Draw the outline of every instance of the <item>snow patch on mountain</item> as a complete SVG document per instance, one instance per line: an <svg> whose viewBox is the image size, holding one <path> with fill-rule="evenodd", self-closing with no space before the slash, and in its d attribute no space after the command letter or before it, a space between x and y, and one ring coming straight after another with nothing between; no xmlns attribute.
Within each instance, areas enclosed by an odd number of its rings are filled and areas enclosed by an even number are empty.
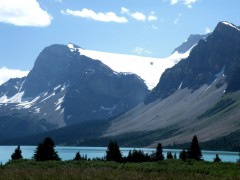
<svg viewBox="0 0 240 180"><path fill-rule="evenodd" d="M4 94L1 98L0 96L0 103L18 103L22 101L22 97L24 94L24 92L20 92L18 93L13 96L9 98L5 95Z"/></svg>
<svg viewBox="0 0 240 180"><path fill-rule="evenodd" d="M37 97L30 101L24 101L18 104L17 107L18 107L22 108L27 109L33 106L37 101L40 97L41 96L37 96Z"/></svg>
<svg viewBox="0 0 240 180"><path fill-rule="evenodd" d="M52 97L55 96L55 92L54 92L47 97L40 101L43 102Z"/></svg>
<svg viewBox="0 0 240 180"><path fill-rule="evenodd" d="M61 97L63 98L58 99L58 101L54 104L57 106L58 106L63 103L64 99L65 96Z"/></svg>
<svg viewBox="0 0 240 180"><path fill-rule="evenodd" d="M82 55L86 56L95 60L100 60L100 61L108 66L116 72L119 73L124 73L122 72L128 73L132 73L136 74L142 78L145 82L149 89L153 89L157 84L158 83L162 73L168 68L172 67L174 65L182 59L186 58L189 56L190 50L183 54L176 52L174 53L170 56L166 58L159 58L145 57L133 55L118 54L105 52L101 52L92 50L87 50L80 48L77 47L73 44L67 44L68 48L72 51L77 51Z"/></svg>
<svg viewBox="0 0 240 180"><path fill-rule="evenodd" d="M230 26L235 29L239 31L240 31L240 29L236 26L231 23L225 21L221 22L226 25Z"/></svg>

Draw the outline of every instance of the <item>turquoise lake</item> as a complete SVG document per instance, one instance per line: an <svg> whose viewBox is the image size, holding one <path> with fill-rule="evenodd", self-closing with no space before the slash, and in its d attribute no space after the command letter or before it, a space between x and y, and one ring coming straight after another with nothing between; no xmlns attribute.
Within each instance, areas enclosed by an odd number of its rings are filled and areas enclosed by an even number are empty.
<svg viewBox="0 0 240 180"><path fill-rule="evenodd" d="M58 153L61 159L64 160L72 160L75 156L76 152L80 152L81 155L87 155L88 158L100 158L105 156L105 153L107 148L105 147L75 147L61 146L57 146L55 149ZM212 161L216 154L218 154L222 161L225 162L236 162L239 158L239 154L238 152L216 151L202 151L203 157L204 160L208 161ZM11 155L14 151L16 147L17 146L0 146L0 161L3 165L4 164L11 159ZM22 154L23 158L27 159L31 159L33 156L36 146L21 146ZM164 156L166 157L167 152L171 151L173 155L175 153L176 153L178 158L180 150L174 149L163 149ZM135 149L139 150L140 149L144 151L146 153L150 154L156 150L153 148L135 148ZM128 155L129 150L133 150L134 148L120 148L121 151L124 156Z"/></svg>

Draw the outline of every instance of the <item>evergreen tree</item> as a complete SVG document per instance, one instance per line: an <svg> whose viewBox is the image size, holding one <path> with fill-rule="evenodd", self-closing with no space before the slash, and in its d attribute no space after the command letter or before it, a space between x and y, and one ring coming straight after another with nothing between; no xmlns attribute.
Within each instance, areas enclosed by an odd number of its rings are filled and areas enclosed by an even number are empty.
<svg viewBox="0 0 240 180"><path fill-rule="evenodd" d="M164 160L164 158L162 148L162 144L160 143L159 142L156 148L156 161Z"/></svg>
<svg viewBox="0 0 240 180"><path fill-rule="evenodd" d="M19 145L18 146L15 150L15 151L11 156L12 160L22 159L23 158L21 152L22 154L22 152Z"/></svg>
<svg viewBox="0 0 240 180"><path fill-rule="evenodd" d="M240 151L238 154L239 158L237 159L237 163L240 163Z"/></svg>
<svg viewBox="0 0 240 180"><path fill-rule="evenodd" d="M179 155L179 159L183 159L181 160L186 161L187 157L187 152L184 150L182 150Z"/></svg>
<svg viewBox="0 0 240 180"><path fill-rule="evenodd" d="M173 158L176 159L177 159L177 156L175 152Z"/></svg>
<svg viewBox="0 0 240 180"><path fill-rule="evenodd" d="M38 144L38 145L35 151L33 158L38 161L57 160L61 160L60 159L57 153L54 148L55 148L55 145L52 139L48 137L44 139L43 143Z"/></svg>
<svg viewBox="0 0 240 180"><path fill-rule="evenodd" d="M217 153L215 159L214 157L214 162L221 162L221 160L218 155Z"/></svg>
<svg viewBox="0 0 240 180"><path fill-rule="evenodd" d="M79 161L82 159L80 153L81 152L77 152L75 156L74 160Z"/></svg>
<svg viewBox="0 0 240 180"><path fill-rule="evenodd" d="M200 147L198 141L196 134L195 137L194 135L190 146L187 152L187 157L191 159L200 160L202 160L202 155Z"/></svg>
<svg viewBox="0 0 240 180"><path fill-rule="evenodd" d="M167 152L167 159L173 159L173 156L171 152Z"/></svg>
<svg viewBox="0 0 240 180"><path fill-rule="evenodd" d="M118 145L117 142L111 141L110 142L107 149L106 154L106 160L109 161L121 162L122 160L122 155Z"/></svg>
<svg viewBox="0 0 240 180"><path fill-rule="evenodd" d="M130 150L128 155L126 159L128 163L129 162L149 162L151 161L151 157L147 154L146 154L141 150L135 150L135 149L132 151Z"/></svg>

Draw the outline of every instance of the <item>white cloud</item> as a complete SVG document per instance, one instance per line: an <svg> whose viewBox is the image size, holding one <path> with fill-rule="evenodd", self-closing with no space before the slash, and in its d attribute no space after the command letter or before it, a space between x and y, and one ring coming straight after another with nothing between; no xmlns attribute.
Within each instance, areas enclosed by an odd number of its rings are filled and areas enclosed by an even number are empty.
<svg viewBox="0 0 240 180"><path fill-rule="evenodd" d="M154 15L149 15L148 17L148 21L156 21L158 18Z"/></svg>
<svg viewBox="0 0 240 180"><path fill-rule="evenodd" d="M129 9L125 8L126 7L121 7L121 13L124 14L129 14Z"/></svg>
<svg viewBox="0 0 240 180"><path fill-rule="evenodd" d="M130 10L124 7L121 7L121 13L124 14L125 14L138 21L147 21L145 20L152 21L156 21L158 18L153 14L156 14L152 11L149 16L148 16L141 12L137 12L131 13Z"/></svg>
<svg viewBox="0 0 240 180"><path fill-rule="evenodd" d="M179 18L176 18L173 23L176 25L177 23L178 25L179 19Z"/></svg>
<svg viewBox="0 0 240 180"><path fill-rule="evenodd" d="M146 19L146 15L142 14L144 13L138 12L134 12L136 13L132 13L131 16L133 18L138 21L145 21Z"/></svg>
<svg viewBox="0 0 240 180"><path fill-rule="evenodd" d="M189 8L192 8L192 4L196 3L198 0L169 0L171 5L176 5L174 4L182 3Z"/></svg>
<svg viewBox="0 0 240 180"><path fill-rule="evenodd" d="M160 28L156 27L158 26L152 25L152 27L154 30L158 30Z"/></svg>
<svg viewBox="0 0 240 180"><path fill-rule="evenodd" d="M177 17L174 21L173 23L176 25L179 24L180 18L182 17L182 13L179 13Z"/></svg>
<svg viewBox="0 0 240 180"><path fill-rule="evenodd" d="M206 34L207 33L213 32L209 29L211 28L206 27L205 30Z"/></svg>
<svg viewBox="0 0 240 180"><path fill-rule="evenodd" d="M27 26L44 27L50 25L51 23L52 18L50 14L42 9L41 8L39 4L36 0L0 0L0 22L12 24L18 26Z"/></svg>
<svg viewBox="0 0 240 180"><path fill-rule="evenodd" d="M145 48L140 47L136 47L131 51L134 53L139 54L137 55L148 54L152 54L152 52L148 50L143 49Z"/></svg>
<svg viewBox="0 0 240 180"><path fill-rule="evenodd" d="M74 11L69 9L65 10L61 10L61 13L65 15L70 15L83 18L91 19L96 21L107 22L125 23L126 23L129 21L124 17L117 16L114 12L105 12L107 13L99 12L97 13L92 10L84 8L85 9L79 10Z"/></svg>
<svg viewBox="0 0 240 180"><path fill-rule="evenodd" d="M177 4L179 0L170 0L170 4L172 5Z"/></svg>
<svg viewBox="0 0 240 180"><path fill-rule="evenodd" d="M186 5L190 5L195 3L199 0L184 0L184 4Z"/></svg>
<svg viewBox="0 0 240 180"><path fill-rule="evenodd" d="M28 71L23 71L15 69L9 69L5 67L1 67L3 68L0 68L0 85L2 84L11 78L15 78L18 77L20 78L25 76L30 72Z"/></svg>

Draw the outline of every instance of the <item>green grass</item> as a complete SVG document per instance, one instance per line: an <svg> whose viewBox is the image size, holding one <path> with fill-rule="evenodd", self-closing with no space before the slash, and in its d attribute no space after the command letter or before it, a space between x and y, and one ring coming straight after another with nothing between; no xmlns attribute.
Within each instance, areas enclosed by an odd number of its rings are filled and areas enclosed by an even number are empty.
<svg viewBox="0 0 240 180"><path fill-rule="evenodd" d="M44 162L38 162L31 160L21 160L19 161L12 161L0 167L0 179L240 179L240 164L232 163L222 163L202 162L190 161L184 162L180 160L166 160L158 162L136 163L120 163L100 161L62 161L58 162L54 161Z"/></svg>

